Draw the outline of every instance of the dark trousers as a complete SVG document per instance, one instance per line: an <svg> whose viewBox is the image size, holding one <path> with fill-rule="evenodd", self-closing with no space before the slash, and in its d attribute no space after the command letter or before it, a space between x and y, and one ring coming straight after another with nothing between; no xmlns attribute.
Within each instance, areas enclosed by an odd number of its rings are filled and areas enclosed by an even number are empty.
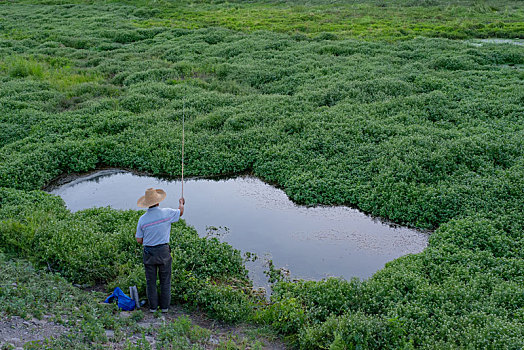
<svg viewBox="0 0 524 350"><path fill-rule="evenodd" d="M146 286L147 295L150 309L157 309L158 305L162 309L168 309L170 302L171 278L172 260L170 246L168 244L151 247L144 246L143 260L147 285ZM158 295L156 283L157 279L157 275L160 282L160 298Z"/></svg>

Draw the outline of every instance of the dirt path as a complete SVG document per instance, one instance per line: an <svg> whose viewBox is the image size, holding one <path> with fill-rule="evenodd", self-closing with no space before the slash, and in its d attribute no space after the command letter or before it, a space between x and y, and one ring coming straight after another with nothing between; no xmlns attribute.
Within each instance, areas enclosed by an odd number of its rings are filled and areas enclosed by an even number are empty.
<svg viewBox="0 0 524 350"><path fill-rule="evenodd" d="M204 314L199 312L187 313L181 306L171 306L170 311L157 317L146 308L142 308L145 317L137 323L138 327L145 330L153 330L161 326L165 323L172 321L184 316L188 316L192 323L201 327L211 330L212 334L205 349L215 349L222 339L227 339L236 337L240 339L251 337L247 334L255 329L254 327L246 324L234 325L228 325L209 318ZM282 341L274 339L269 339L259 336L255 337L263 344L263 349L274 350L285 350L286 348ZM156 341L154 331L153 334L146 338L153 346ZM128 338L133 342L141 338L141 334L137 333ZM119 317L130 317L133 312L121 312Z"/></svg>
<svg viewBox="0 0 524 350"><path fill-rule="evenodd" d="M114 349L122 349L128 343L137 344L138 341L143 339L145 333L145 339L154 349L157 342L158 329L184 316L189 318L193 324L211 331L211 335L203 345L205 349L215 349L224 339L247 340L257 339L262 345L262 349L275 350L286 350L284 343L277 339L268 339L260 335L252 335L257 332L255 327L243 324L239 325L227 325L208 318L205 314L197 312L189 313L179 306L172 306L168 313L157 315L149 312L146 308L142 308L144 317L133 326L123 330L128 336L123 338L116 336L114 330L106 330L105 334L108 340L107 347ZM53 322L53 316L46 315L40 320L34 318L26 320L18 316L3 318L0 324L0 348L22 349L29 342L40 342L50 338L58 338L72 330L65 326ZM124 319L132 317L134 312L126 312L122 311L113 316ZM250 349L249 344L245 348Z"/></svg>
<svg viewBox="0 0 524 350"><path fill-rule="evenodd" d="M30 320L26 320L18 316L13 316L9 318L2 318L0 325L0 345L4 346L8 344L15 349L22 349L24 344L35 341L42 341L47 338L54 337L56 338L65 333L68 329L64 326L51 321L52 316L46 315L40 320L34 318Z"/></svg>

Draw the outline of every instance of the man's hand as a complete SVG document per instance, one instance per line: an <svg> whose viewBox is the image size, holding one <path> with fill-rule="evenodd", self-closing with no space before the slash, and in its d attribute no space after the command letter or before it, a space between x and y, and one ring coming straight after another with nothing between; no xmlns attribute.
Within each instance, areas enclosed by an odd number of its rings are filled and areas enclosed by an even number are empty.
<svg viewBox="0 0 524 350"><path fill-rule="evenodd" d="M137 243L142 245L143 243L143 238L136 238L137 242Z"/></svg>
<svg viewBox="0 0 524 350"><path fill-rule="evenodd" d="M182 216L184 212L184 208L185 200L183 197L179 199L179 204L180 216Z"/></svg>

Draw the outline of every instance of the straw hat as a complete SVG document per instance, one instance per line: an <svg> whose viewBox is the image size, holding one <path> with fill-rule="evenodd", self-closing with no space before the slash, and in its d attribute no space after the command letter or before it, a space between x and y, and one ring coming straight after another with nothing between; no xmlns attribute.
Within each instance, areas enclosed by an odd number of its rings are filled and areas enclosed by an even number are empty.
<svg viewBox="0 0 524 350"><path fill-rule="evenodd" d="M137 202L138 207L146 208L154 205L157 204L162 201L166 198L166 194L164 190L160 189L148 188L145 193L145 195L139 198Z"/></svg>

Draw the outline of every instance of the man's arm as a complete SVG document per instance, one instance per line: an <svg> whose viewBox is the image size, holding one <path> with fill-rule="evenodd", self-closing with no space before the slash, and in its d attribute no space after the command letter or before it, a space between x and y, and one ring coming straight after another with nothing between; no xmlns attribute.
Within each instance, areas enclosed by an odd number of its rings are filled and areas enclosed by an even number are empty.
<svg viewBox="0 0 524 350"><path fill-rule="evenodd" d="M179 208L178 208L180 211L180 216L182 216L184 212L184 208L185 200L184 198L180 198L179 201Z"/></svg>
<svg viewBox="0 0 524 350"><path fill-rule="evenodd" d="M144 233L143 233L140 221L139 219L139 222L138 222L135 236L137 243L142 245L143 243L143 239Z"/></svg>

